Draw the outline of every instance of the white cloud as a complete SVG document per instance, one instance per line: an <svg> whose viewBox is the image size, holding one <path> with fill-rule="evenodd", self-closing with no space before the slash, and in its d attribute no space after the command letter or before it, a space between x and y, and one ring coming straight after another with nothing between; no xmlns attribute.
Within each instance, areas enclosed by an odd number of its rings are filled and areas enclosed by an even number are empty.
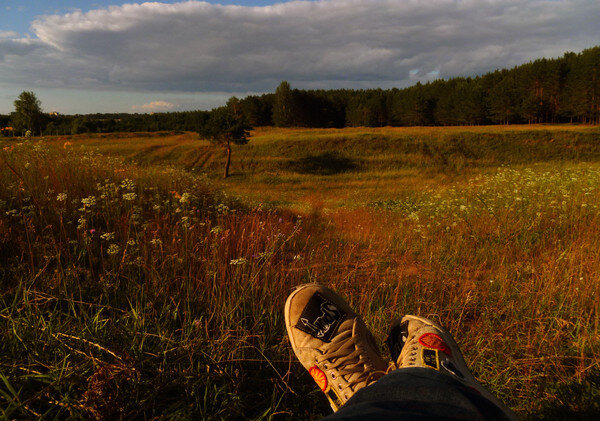
<svg viewBox="0 0 600 421"><path fill-rule="evenodd" d="M134 105L132 108L135 110L150 111L167 111L171 110L177 106L170 102L159 100L161 101L153 101L149 103L146 103L142 105Z"/></svg>
<svg viewBox="0 0 600 421"><path fill-rule="evenodd" d="M18 36L17 32L13 31L0 30L0 39L10 38L14 38L18 37Z"/></svg>
<svg viewBox="0 0 600 421"><path fill-rule="evenodd" d="M18 39L12 34L0 35L0 83L48 87L205 92L254 90L259 91L272 90L283 78L300 87L340 87L405 86L417 80L475 74L519 64L535 58L560 56L567 51L578 51L596 45L600 39L600 2L593 0L322 0L318 1L296 1L263 7L225 6L193 1L173 4L153 3L129 4L103 9L42 17L31 23L35 39Z"/></svg>

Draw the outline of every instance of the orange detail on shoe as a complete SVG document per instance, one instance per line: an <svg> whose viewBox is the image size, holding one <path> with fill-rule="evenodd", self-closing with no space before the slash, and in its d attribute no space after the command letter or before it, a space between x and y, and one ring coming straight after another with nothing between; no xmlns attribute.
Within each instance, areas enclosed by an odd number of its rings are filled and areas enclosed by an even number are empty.
<svg viewBox="0 0 600 421"><path fill-rule="evenodd" d="M418 339L419 343L423 346L441 351L450 356L452 355L450 348L443 340L440 336L434 333L425 333Z"/></svg>
<svg viewBox="0 0 600 421"><path fill-rule="evenodd" d="M311 375L319 387L324 393L327 389L328 384L326 374L316 366L313 366L308 370L310 375Z"/></svg>

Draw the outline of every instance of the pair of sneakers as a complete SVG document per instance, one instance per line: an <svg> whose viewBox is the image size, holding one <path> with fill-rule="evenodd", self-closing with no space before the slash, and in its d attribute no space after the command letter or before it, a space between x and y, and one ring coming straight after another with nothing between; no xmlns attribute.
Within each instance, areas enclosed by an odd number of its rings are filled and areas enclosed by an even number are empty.
<svg viewBox="0 0 600 421"><path fill-rule="evenodd" d="M411 367L420 367L432 369L453 376L502 408L506 407L481 385L476 380L468 369L458 346L447 330L429 320L421 317L406 315L393 324L387 342L392 358L389 364L379 354L377 343L363 321L338 294L323 286L316 284L307 284L297 287L288 298L285 305L285 318L288 336L296 356L325 394L335 412L359 390L377 381L390 370Z"/></svg>

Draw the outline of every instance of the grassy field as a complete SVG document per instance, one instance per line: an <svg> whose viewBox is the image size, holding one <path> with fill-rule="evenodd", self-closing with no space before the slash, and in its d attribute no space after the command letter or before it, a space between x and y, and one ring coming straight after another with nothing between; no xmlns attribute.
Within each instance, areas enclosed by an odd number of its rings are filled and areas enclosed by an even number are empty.
<svg viewBox="0 0 600 421"><path fill-rule="evenodd" d="M525 419L595 418L600 415L600 208L600 128L586 126L497 126L448 128L256 129L248 145L233 149L232 178L220 179L225 154L188 133L88 135L0 142L0 409L2 418L42 417L107 419L236 418L316 418L329 412L327 402L291 354L285 335L282 307L292 286L315 280L337 289L361 313L381 344L393 319L407 313L434 318L453 332L476 376Z"/></svg>

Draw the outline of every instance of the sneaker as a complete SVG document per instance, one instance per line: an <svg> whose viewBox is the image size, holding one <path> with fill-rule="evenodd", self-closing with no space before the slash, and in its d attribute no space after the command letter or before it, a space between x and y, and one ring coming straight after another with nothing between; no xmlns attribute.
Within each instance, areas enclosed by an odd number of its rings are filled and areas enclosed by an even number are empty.
<svg viewBox="0 0 600 421"><path fill-rule="evenodd" d="M380 356L374 338L362 320L341 297L326 287L316 284L307 284L298 287L288 298L285 305L285 318L287 331L294 353L327 397L333 410L336 411L360 389L374 382L384 375L388 365Z"/></svg>
<svg viewBox="0 0 600 421"><path fill-rule="evenodd" d="M394 324L386 341L392 357L397 369L412 367L419 367L432 369L453 376L469 387L477 392L502 409L510 419L518 419L514 413L479 383L469 370L458 346L448 331L428 319L411 315L406 315Z"/></svg>

